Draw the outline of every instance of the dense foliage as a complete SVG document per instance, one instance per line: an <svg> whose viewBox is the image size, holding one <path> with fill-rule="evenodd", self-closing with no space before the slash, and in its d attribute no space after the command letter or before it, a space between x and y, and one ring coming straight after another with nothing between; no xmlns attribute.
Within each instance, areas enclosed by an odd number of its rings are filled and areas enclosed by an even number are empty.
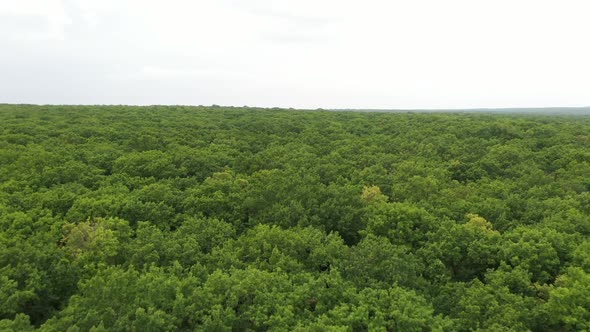
<svg viewBox="0 0 590 332"><path fill-rule="evenodd" d="M366 113L211 107L99 107L0 105L0 330L87 331L123 330L146 331L247 331L510 331L578 331L590 329L590 117L529 115Z"/></svg>

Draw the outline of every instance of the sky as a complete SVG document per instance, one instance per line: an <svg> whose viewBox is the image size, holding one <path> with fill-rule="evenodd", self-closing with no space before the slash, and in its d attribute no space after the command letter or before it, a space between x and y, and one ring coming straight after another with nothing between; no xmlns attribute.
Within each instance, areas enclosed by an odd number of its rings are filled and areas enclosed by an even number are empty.
<svg viewBox="0 0 590 332"><path fill-rule="evenodd" d="M71 104L133 104L218 105L309 108L371 108L388 109L513 107L590 106L590 2L586 0L408 0L404 1L286 0L0 0L0 103Z"/></svg>

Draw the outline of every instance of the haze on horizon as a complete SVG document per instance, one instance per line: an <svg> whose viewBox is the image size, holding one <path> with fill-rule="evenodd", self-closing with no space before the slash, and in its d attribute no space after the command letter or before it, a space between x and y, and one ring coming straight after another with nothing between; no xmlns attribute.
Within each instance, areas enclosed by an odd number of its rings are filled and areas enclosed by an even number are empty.
<svg viewBox="0 0 590 332"><path fill-rule="evenodd" d="M415 1L341 1L201 0L197 1L95 0L0 0L0 103L77 104L139 104L246 105L267 107L324 108L401 109L590 106L590 46L588 42L590 2L580 0L540 1L419 0Z"/></svg>

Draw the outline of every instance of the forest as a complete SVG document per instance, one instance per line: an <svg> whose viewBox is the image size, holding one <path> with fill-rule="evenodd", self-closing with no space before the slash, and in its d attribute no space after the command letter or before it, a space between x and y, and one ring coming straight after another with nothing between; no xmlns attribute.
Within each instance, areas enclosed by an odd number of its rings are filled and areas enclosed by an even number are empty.
<svg viewBox="0 0 590 332"><path fill-rule="evenodd" d="M576 115L457 113L386 113L206 106L55 106L0 104L0 331L548 331L590 331L590 116Z"/></svg>

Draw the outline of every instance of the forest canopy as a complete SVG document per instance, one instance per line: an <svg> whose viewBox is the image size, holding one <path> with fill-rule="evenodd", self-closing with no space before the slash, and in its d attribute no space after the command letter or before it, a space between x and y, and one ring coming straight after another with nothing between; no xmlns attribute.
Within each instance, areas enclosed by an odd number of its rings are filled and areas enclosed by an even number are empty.
<svg viewBox="0 0 590 332"><path fill-rule="evenodd" d="M590 116L526 114L446 113L368 113L220 107L156 106L62 106L0 105L0 331L437 331L577 331L590 330Z"/></svg>

